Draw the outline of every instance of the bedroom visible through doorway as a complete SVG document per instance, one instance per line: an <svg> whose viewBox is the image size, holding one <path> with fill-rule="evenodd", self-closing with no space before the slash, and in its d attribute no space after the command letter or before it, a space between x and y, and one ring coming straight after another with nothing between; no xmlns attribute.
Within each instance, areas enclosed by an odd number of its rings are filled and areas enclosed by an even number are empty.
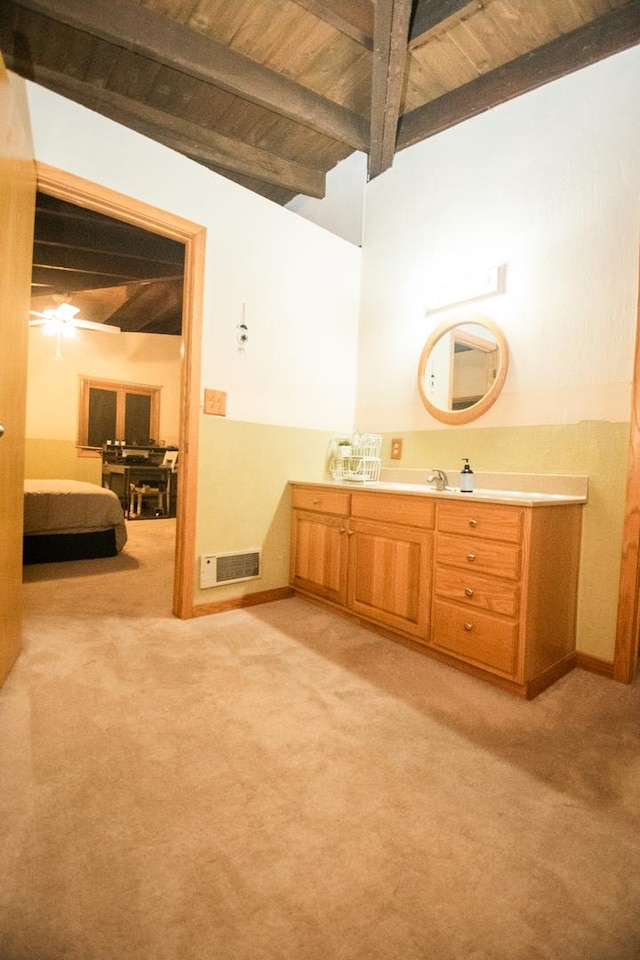
<svg viewBox="0 0 640 960"><path fill-rule="evenodd" d="M43 296L48 281L53 286L53 270L46 260L62 259L58 273L67 273L61 285L69 284L64 299L81 298L82 315L97 323L117 325L136 346L130 352L129 363L138 362L143 373L135 382L163 388L165 384L151 383L148 371L144 371L145 356L159 350L165 364L173 353L177 359L175 381L162 399L172 405L171 415L163 417L161 409L158 436L143 437L143 447L169 447L180 451L176 530L173 611L176 616L190 616L193 605L193 582L192 563L195 517L195 460L199 382L193 373L199 366L204 237L204 228L66 173L38 165L38 197L42 211L42 230L36 229L32 293ZM82 373L100 373L104 380L123 380L123 370L117 370L115 344L126 338L103 336L99 330L85 331L95 363L94 370L74 370L77 415L78 380ZM68 463L72 446L78 473L102 471L102 448L77 445L77 418L73 428L73 443L69 442L70 426L66 425ZM26 437L34 462L42 470L47 456L54 456L57 424L37 451L37 438ZM104 226L109 237L101 246L90 238L97 236L92 224ZM72 217L73 229L67 228L64 245L54 226ZM84 230L84 249L75 248L67 241ZM124 436L106 439L130 444L139 437ZM129 237L129 247L122 251L117 238ZM146 242L150 243L150 270L145 264ZM133 381L130 365L125 378Z"/></svg>

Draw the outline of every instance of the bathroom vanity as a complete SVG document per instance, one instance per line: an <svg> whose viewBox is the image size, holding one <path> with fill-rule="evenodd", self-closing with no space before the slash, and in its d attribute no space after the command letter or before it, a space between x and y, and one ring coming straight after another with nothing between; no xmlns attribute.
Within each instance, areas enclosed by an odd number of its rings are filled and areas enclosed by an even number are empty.
<svg viewBox="0 0 640 960"><path fill-rule="evenodd" d="M485 491L463 494L408 484L381 484L371 488L329 483L292 483L291 584L297 592L331 605L378 628L388 636L525 697L532 698L574 667L575 661L575 628L583 495Z"/></svg>

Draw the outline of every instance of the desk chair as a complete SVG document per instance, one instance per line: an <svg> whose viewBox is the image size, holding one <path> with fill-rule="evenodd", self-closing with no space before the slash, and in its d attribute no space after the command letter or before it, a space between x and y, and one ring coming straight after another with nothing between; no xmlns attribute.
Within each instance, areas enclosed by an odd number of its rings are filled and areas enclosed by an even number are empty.
<svg viewBox="0 0 640 960"><path fill-rule="evenodd" d="M165 451L161 466L170 468L165 475L166 479L141 479L135 483L130 484L129 518L139 517L142 509L143 498L149 496L157 496L156 517L170 514L171 480L171 474L176 473L179 450Z"/></svg>
<svg viewBox="0 0 640 960"><path fill-rule="evenodd" d="M156 480L146 480L142 479L134 483L130 483L130 501L128 514L129 518L140 517L142 508L143 498L151 496L157 497L157 505L155 513L156 516L161 516L169 511L169 486L162 481Z"/></svg>

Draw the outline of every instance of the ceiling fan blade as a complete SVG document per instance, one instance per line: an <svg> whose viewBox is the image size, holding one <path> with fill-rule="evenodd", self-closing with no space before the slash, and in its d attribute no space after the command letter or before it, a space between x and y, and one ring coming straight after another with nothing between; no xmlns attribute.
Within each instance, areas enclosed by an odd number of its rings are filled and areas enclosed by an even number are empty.
<svg viewBox="0 0 640 960"><path fill-rule="evenodd" d="M121 332L119 327L112 325L84 320L72 320L67 322L73 326L80 329L85 329L99 332L116 334Z"/></svg>
<svg viewBox="0 0 640 960"><path fill-rule="evenodd" d="M29 320L29 326L34 327L40 327L45 325L48 321L46 318L42 317L39 319Z"/></svg>
<svg viewBox="0 0 640 960"><path fill-rule="evenodd" d="M47 319L45 314L39 311L31 310L29 311L30 315L46 320Z"/></svg>

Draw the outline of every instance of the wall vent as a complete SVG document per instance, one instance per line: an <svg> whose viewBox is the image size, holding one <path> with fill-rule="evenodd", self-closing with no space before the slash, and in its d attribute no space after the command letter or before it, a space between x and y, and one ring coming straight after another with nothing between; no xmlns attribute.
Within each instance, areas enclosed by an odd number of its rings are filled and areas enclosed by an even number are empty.
<svg viewBox="0 0 640 960"><path fill-rule="evenodd" d="M200 587L205 588L259 578L261 574L261 549L244 552L233 552L202 556L200 566Z"/></svg>

